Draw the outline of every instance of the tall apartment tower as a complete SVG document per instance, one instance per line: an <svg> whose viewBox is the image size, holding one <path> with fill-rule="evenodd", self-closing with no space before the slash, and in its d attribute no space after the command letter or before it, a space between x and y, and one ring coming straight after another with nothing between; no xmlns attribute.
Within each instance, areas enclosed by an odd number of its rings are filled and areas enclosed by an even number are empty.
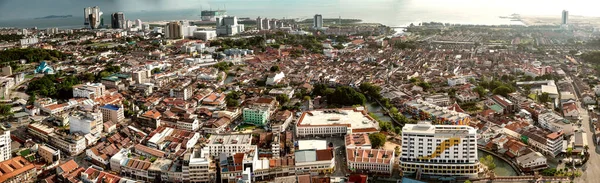
<svg viewBox="0 0 600 183"><path fill-rule="evenodd" d="M563 10L562 12L562 16L561 23L562 25L566 25L568 24L569 12L567 10Z"/></svg>
<svg viewBox="0 0 600 183"><path fill-rule="evenodd" d="M111 15L111 27L115 29L122 29L126 28L125 24L126 24L123 12L117 12L112 14Z"/></svg>
<svg viewBox="0 0 600 183"><path fill-rule="evenodd" d="M323 27L323 19L321 14L316 14L314 17L313 23L313 27L316 29L322 29Z"/></svg>
<svg viewBox="0 0 600 183"><path fill-rule="evenodd" d="M183 35L182 26L180 22L168 22L165 28L165 36L170 39L181 39Z"/></svg>
<svg viewBox="0 0 600 183"><path fill-rule="evenodd" d="M101 24L103 12L101 12L99 7L97 6L93 6L95 7L90 7L84 8L84 25L89 25L91 29L98 29Z"/></svg>
<svg viewBox="0 0 600 183"><path fill-rule="evenodd" d="M433 125L428 122L421 122L417 124L408 124L403 127L402 132L402 151L400 157L400 166L405 174L412 174L437 176L477 177L480 165L477 154L477 133L475 129L469 126L453 125Z"/></svg>

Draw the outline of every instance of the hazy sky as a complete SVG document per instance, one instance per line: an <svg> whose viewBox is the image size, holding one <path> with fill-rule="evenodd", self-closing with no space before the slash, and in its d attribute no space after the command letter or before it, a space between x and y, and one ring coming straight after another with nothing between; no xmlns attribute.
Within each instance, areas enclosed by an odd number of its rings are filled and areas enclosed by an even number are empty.
<svg viewBox="0 0 600 183"><path fill-rule="evenodd" d="M202 8L207 9L212 5L214 9L226 5L228 10L244 11L246 7L251 12L263 12L272 10L276 12L293 11L297 9L313 9L321 4L329 4L334 11L340 11L339 8L349 8L353 10L358 10L367 3L374 6L379 6L387 11L393 11L404 8L417 8L432 11L442 11L470 12L477 11L493 13L503 13L510 12L529 15L553 15L560 14L560 10L567 9L574 15L600 16L598 9L600 1L596 0L0 0L0 19L19 19L41 17L49 15L65 15L82 16L83 7L94 6L100 6L101 10L106 14L118 11L134 12L144 10L148 11L159 10L198 9Z"/></svg>

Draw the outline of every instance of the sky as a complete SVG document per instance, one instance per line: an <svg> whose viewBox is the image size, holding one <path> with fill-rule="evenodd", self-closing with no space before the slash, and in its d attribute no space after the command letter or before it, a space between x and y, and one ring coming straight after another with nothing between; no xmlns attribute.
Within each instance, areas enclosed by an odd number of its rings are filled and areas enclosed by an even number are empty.
<svg viewBox="0 0 600 183"><path fill-rule="evenodd" d="M367 3L377 6L400 9L404 6L408 6L426 11L446 11L450 10L458 12L465 11L496 12L511 12L528 15L554 15L566 8L573 15L600 16L600 1L596 0L0 0L0 20L27 19L52 15L72 15L77 17L82 16L83 8L90 6L99 6L105 14L120 11L133 12L162 10L166 11L175 10L209 8L211 4L214 8L226 6L230 10L244 10L244 8L252 7L251 12L262 12L271 10L280 11L294 10L303 8L308 9L313 9L321 4L333 4L333 8L348 7L354 10Z"/></svg>

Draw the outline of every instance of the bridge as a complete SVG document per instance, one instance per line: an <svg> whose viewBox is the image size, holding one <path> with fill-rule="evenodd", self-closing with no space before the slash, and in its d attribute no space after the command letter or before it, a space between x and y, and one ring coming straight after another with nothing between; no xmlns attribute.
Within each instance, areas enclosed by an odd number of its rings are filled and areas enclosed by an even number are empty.
<svg viewBox="0 0 600 183"><path fill-rule="evenodd" d="M390 26L390 28L397 29L406 29L407 27L394 26Z"/></svg>

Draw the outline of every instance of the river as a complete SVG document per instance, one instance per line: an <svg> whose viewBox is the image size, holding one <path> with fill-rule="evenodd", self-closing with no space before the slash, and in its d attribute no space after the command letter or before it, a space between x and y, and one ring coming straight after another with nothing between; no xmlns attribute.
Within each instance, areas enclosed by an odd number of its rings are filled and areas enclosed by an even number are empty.
<svg viewBox="0 0 600 183"><path fill-rule="evenodd" d="M376 115L382 121L387 121L391 122L391 118L387 115L384 114L382 108L378 104L370 102L367 102L365 105L370 114L371 113L372 113ZM397 124L393 123L391 123L395 126Z"/></svg>
<svg viewBox="0 0 600 183"><path fill-rule="evenodd" d="M486 152L479 150L478 151L478 158L485 157L485 156L490 155L494 158L494 162L496 165L495 174L499 176L517 176L517 174L515 170L510 166L510 164L497 157L490 154Z"/></svg>

